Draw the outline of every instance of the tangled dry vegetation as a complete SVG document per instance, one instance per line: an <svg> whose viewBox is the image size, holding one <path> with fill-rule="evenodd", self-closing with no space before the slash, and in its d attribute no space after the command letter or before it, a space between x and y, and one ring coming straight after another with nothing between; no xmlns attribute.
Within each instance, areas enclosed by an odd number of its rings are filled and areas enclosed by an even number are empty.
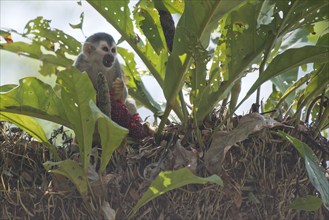
<svg viewBox="0 0 329 220"><path fill-rule="evenodd" d="M288 205L296 198L308 195L316 195L317 193L308 178L303 160L289 143L283 140L275 134L273 130L283 130L291 135L299 138L312 147L320 161L325 161L329 159L329 142L321 136L314 140L309 132L312 132L305 126L301 124L302 129L294 129L281 127L266 129L249 136L249 138L232 146L227 153L223 162L222 178L224 182L224 187L213 185L189 185L169 192L148 203L137 212L133 219L170 219L174 220L187 219L329 219L329 214L324 207L315 212L298 211L293 209L289 209ZM27 134L16 128L9 128L1 124L0 167L1 179L0 190L0 219L99 219L98 213L87 208L72 184L67 180L53 174L47 173L43 167L42 163L50 159L48 150L30 138ZM197 148L192 134L185 133L183 128L175 124L166 128L160 145L155 143L153 138L146 139L139 143L126 143L115 152L107 168L106 183L106 195L111 206L116 212L116 219L126 219L129 212L140 198L151 182L144 178L145 168L150 164L158 161L171 151L179 139L181 144L186 150L197 149L198 153L197 164L195 171L197 175L204 177L209 175L205 167L202 155L202 150ZM203 138L207 144L212 131L209 127L214 126L212 122L203 128ZM64 160L71 153L62 147L61 154Z"/></svg>

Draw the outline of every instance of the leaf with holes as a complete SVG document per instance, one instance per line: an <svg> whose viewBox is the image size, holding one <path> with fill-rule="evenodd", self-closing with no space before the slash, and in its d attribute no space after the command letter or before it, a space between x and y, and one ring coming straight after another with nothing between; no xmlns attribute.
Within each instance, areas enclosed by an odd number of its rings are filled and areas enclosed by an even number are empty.
<svg viewBox="0 0 329 220"><path fill-rule="evenodd" d="M82 158L82 162L84 170L87 171L92 144L92 140L95 124L95 119L93 116L92 111L90 107L90 102L95 102L96 97L94 88L86 73L81 74L76 68L69 70L65 70L59 73L57 80L57 82L61 89L61 96L66 117L71 125L71 127L74 131L76 135L77 143L79 143L80 153Z"/></svg>
<svg viewBox="0 0 329 220"><path fill-rule="evenodd" d="M71 127L73 126L69 123L65 113L63 104L61 100L57 95L51 86L45 83L34 77L28 77L20 80L19 85L12 89L6 92L0 94L0 111L5 112L26 115L43 119L51 121L57 123L61 124L67 127Z"/></svg>
<svg viewBox="0 0 329 220"><path fill-rule="evenodd" d="M35 19L29 21L25 27L25 31L23 36L28 37L32 39L33 43L37 43L41 45L50 52L55 52L57 56L62 57L67 59L65 53L73 55L77 55L80 51L81 43L71 36L67 34L60 30L56 29L50 27L50 21L45 19L41 16L40 16Z"/></svg>
<svg viewBox="0 0 329 220"><path fill-rule="evenodd" d="M144 44L139 36L135 32L133 28L133 22L132 22L130 10L128 5L129 1L128 0L122 1L104 1L88 0L89 4L97 10L122 36L122 39L126 41L131 46L141 59L158 82L161 87L163 87L163 83L165 72L165 64L167 60L167 53L161 53L158 56L157 54L149 43Z"/></svg>
<svg viewBox="0 0 329 220"><path fill-rule="evenodd" d="M69 25L74 29L78 29L82 30L82 28L84 20L84 13L83 11L80 15L80 23L74 25L72 24Z"/></svg>
<svg viewBox="0 0 329 220"><path fill-rule="evenodd" d="M42 65L39 71L42 75L49 75L54 74L58 71L57 67L71 67L74 61L66 55L76 55L80 52L81 44L76 39L60 30L51 28L50 26L50 22L42 17L38 17L30 21L29 21L25 27L25 33L19 33L13 30L12 31L26 39L30 43L22 42L17 42L10 44L1 44L0 47L1 49L42 61Z"/></svg>
<svg viewBox="0 0 329 220"><path fill-rule="evenodd" d="M160 52L166 48L166 43L159 18L159 15L157 11L158 10L154 10L154 3L152 2L140 1L136 6L134 10L134 18L136 22L136 24L142 31L158 55L160 54ZM167 52L167 49L164 51L162 52Z"/></svg>
<svg viewBox="0 0 329 220"><path fill-rule="evenodd" d="M134 54L129 52L126 48L118 47L118 52L123 58L124 56L125 64L126 65L122 65L123 68L127 79L128 79L127 85L129 89L129 94L134 98L140 102L154 113L158 115L161 115L162 110L160 105L154 100L152 96L149 92L145 87L136 68L136 63L134 59Z"/></svg>
<svg viewBox="0 0 329 220"><path fill-rule="evenodd" d="M207 48L210 40L210 35L214 28L217 27L219 19L236 7L244 1L185 1L185 7L184 12L177 25L177 26L174 38L173 50L168 60L164 85L164 94L171 108L175 107L175 101L177 96L183 85L186 71L191 61L191 54L190 47L195 45L194 42L197 41L203 48Z"/></svg>

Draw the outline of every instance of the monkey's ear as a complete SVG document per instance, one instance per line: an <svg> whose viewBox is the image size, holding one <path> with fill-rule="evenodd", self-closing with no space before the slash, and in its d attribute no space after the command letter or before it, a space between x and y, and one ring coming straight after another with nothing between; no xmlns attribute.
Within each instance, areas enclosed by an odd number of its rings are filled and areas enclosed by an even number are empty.
<svg viewBox="0 0 329 220"><path fill-rule="evenodd" d="M88 56L95 50L95 48L93 44L89 42L85 42L83 46L83 53Z"/></svg>

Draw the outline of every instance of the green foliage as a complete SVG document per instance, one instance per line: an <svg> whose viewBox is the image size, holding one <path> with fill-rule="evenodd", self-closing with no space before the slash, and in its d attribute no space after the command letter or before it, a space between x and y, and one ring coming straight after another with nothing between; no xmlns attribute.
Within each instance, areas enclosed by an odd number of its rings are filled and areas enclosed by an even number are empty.
<svg viewBox="0 0 329 220"><path fill-rule="evenodd" d="M171 190L184 186L188 184L200 184L213 183L218 185L223 186L223 182L222 182L221 178L216 175L204 178L198 177L193 174L188 168L184 168L174 171L166 171L160 172L156 179L153 181L148 189L132 210L130 216L137 212L141 207L153 199Z"/></svg>
<svg viewBox="0 0 329 220"><path fill-rule="evenodd" d="M122 39L118 41L120 42L124 40L130 45L146 66L151 74L153 75L162 88L166 69L166 64L168 57L168 52L166 46L164 49L163 32L159 24L159 20L158 15L150 11L151 9L147 3L142 1L138 6L138 11L136 8L134 16L132 15L128 6L129 1L107 1L103 2L90 0L89 3L122 35ZM133 26L132 16L134 17L137 23L140 22L145 25L139 29L147 31L146 24L152 27L152 32L156 33L161 38L152 38L153 40L148 40L144 43L140 37L135 32ZM138 91L142 97L139 101L143 104L148 107L157 115L162 115L162 110L158 106L154 106L152 99L147 100L143 99L148 96L147 92L144 90ZM140 88L145 88L142 82L137 75L132 77L128 78L128 85L139 85ZM182 114L180 109L177 106L174 110L179 117L182 118ZM130 60L131 55L127 56L126 53L121 50L124 54L119 53L124 57L129 57ZM166 2L166 5L172 5L172 9L177 4ZM134 87L130 88L129 89L134 91ZM152 25L153 21L157 24ZM133 74L136 72L129 72ZM133 96L137 94L132 93Z"/></svg>
<svg viewBox="0 0 329 220"><path fill-rule="evenodd" d="M49 75L57 73L59 71L59 67L70 67L73 63L72 59L68 58L66 54L71 55L77 55L80 51L81 46L80 42L75 39L69 35L60 30L56 29L52 29L50 26L51 21L47 20L42 17L37 17L36 19L29 21L25 27L24 33L19 33L16 31L12 31L18 34L27 39L32 39L32 43L20 42L16 42L4 44L0 44L0 49L1 49L16 53L16 54L26 56L35 59L40 60L42 63L40 70L41 75Z"/></svg>
<svg viewBox="0 0 329 220"><path fill-rule="evenodd" d="M293 82L297 81L298 77L298 67L296 67L287 72L283 75L284 74L278 75L278 76L271 79L272 83L276 86L273 88L278 88L280 92L280 96L276 99L271 99L273 98L268 99L268 101L274 100L278 101L282 96L282 92L287 91L288 87L293 84ZM287 105L291 105L293 103L295 95L295 90L293 90L293 92L288 95L287 96L286 98L282 99ZM264 111L269 111L275 108L277 106L271 106L271 108L268 108Z"/></svg>
<svg viewBox="0 0 329 220"><path fill-rule="evenodd" d="M325 207L329 210L329 183L327 179L324 174L325 173L324 168L319 164L321 164L309 146L297 139L279 130L278 134L282 137L289 141L297 150L299 152L300 156L304 158L305 164L306 169L310 180L313 185L317 190L320 193L322 201Z"/></svg>
<svg viewBox="0 0 329 220"><path fill-rule="evenodd" d="M250 0L222 1L213 0L197 1L136 1L134 10L130 11L130 0L110 1L87 0L122 36L119 43L126 41L146 66L146 73L152 74L162 89L167 102L165 112L146 89L136 68L135 55L125 48L119 47L118 51L125 61L123 67L127 76L129 92L132 96L162 119L158 130L160 134L173 109L185 127L192 117L200 146L204 145L198 127L219 103L230 103L229 112L225 117L229 118L240 105L256 91L260 92L261 85L271 79L273 86L273 91L263 107L267 112L274 109L285 112L298 121L310 119L319 131L329 127L329 110L328 106L329 94L329 37L328 16L329 2L325 0ZM73 129L82 154L82 165L69 161L49 162L44 165L49 169L66 176L75 184L82 195L89 191L87 172L91 150L92 135L96 124L103 148L101 159L100 172L103 172L114 151L128 132L114 123L99 110L95 103L95 93L87 75L71 68L73 60L68 57L78 55L81 45L77 40L59 30L50 28L50 21L38 16L26 25L24 32L0 30L0 34L7 42L0 45L1 49L42 61L40 73L46 75L58 73L57 86L53 88L37 79L29 77L20 80L19 85L9 85L1 86L0 119L13 122L28 132L50 148L56 160L59 160L56 150L47 140L42 129L32 117L48 120ZM204 183L210 179L204 180L189 176L187 182L178 175L187 170L161 173L131 213L136 212L141 206L162 193L189 183ZM323 203L328 207L328 183L323 179L315 158L306 145L282 133L280 134L293 143L303 157L311 180L316 189L320 191ZM159 14L160 9L177 15L177 23L173 42L173 51L169 52ZM245 76L256 70L259 74L256 81L238 104L241 85ZM188 88L192 107L190 112L186 106L183 94L183 88ZM19 34L29 42L12 42L11 32ZM79 24L71 25L72 28L82 29L84 17L81 13ZM297 201L291 208L306 209ZM315 204L312 208L318 207L318 201L307 199ZM300 69L307 73L300 77ZM173 181L168 185L163 185L168 180ZM259 95L255 102L259 105Z"/></svg>
<svg viewBox="0 0 329 220"><path fill-rule="evenodd" d="M154 2L151 2L146 0L142 0L136 5L133 14L134 12L134 19L136 23L136 26L140 28L141 31L145 36L156 53L159 55L162 50L164 50L169 51L166 47L166 43L164 35L162 31L160 20L158 14L158 13L154 8Z"/></svg>
<svg viewBox="0 0 329 220"><path fill-rule="evenodd" d="M76 139L79 146L82 164L69 160L45 163L45 168L51 170L51 172L62 174L68 178L74 183L81 194L85 196L90 192L87 174L90 158L94 129L97 123L97 129L100 135L103 151L99 172L102 173L109 161L113 152L120 144L128 132L127 129L122 128L112 121L98 109L95 103L95 99L96 95L93 86L86 73L81 73L74 68L70 68L59 73L57 80L57 89L56 91L48 85L33 77L21 79L19 85L6 92L0 94L1 102L0 107L1 119L12 122L22 128L50 148L56 160L60 159L57 154L55 147L50 144L45 136L44 132L40 126L31 116L54 122L65 126L74 130Z"/></svg>
<svg viewBox="0 0 329 220"><path fill-rule="evenodd" d="M272 79L281 93L285 93L287 87L283 82L288 83L292 80L296 81L298 67L314 62L326 62L328 54L328 43L322 40L323 44L314 46L308 45L301 48L292 48L300 42L308 44L311 37L314 43L314 26L329 19L325 12L329 4L325 1L319 1L315 3L310 1L279 1L269 0L267 1L184 1L184 10L179 11L182 15L178 21L174 38L174 47L172 53L168 54L158 16L155 7L171 11L173 5L167 1L163 5L157 1L153 2L145 1L138 2L132 14L127 6L129 2L107 2L89 1L122 35L122 39L128 42L156 79L162 88L167 100L167 106L164 118L168 117L170 110L174 109L181 119L181 111L184 111L184 101L177 98L183 87L186 76L190 75L191 88L190 99L193 105L192 115L199 124L204 119L220 101L231 96L231 111L233 111L240 92L239 82L250 71L253 64L261 65L260 77L243 99L244 101L265 82ZM211 55L208 47L211 34L214 30L220 36L214 40L217 44ZM133 30L132 15L136 26L146 38L144 42ZM294 100L292 95L284 97L288 100L280 100L279 103L285 102L290 106ZM213 62L209 72L206 67L209 61ZM111 13L106 12L111 8ZM141 103L147 104L145 100Z"/></svg>
<svg viewBox="0 0 329 220"><path fill-rule="evenodd" d="M70 24L70 26L74 29L78 29L82 30L82 28L84 20L84 13L81 13L80 18L80 23L73 25L75 24Z"/></svg>
<svg viewBox="0 0 329 220"><path fill-rule="evenodd" d="M33 77L27 77L19 81L19 85L13 89L1 94L0 110L6 112L29 115L30 116L48 120L61 124L67 127L72 127L67 118L65 112L63 104L59 97L56 93L51 87L51 86L44 83L38 79Z"/></svg>
<svg viewBox="0 0 329 220"><path fill-rule="evenodd" d="M275 57L273 60L262 74L256 81L250 89L247 94L242 101L243 102L245 100L265 82L274 77L285 73L295 68L304 64L316 62L319 63L323 63L328 62L329 50L329 45L325 47L311 46L307 46L300 48L293 49L289 49L281 54ZM328 84L328 81L323 81Z"/></svg>
<svg viewBox="0 0 329 220"><path fill-rule="evenodd" d="M307 83L310 75L298 80L298 69L310 63L314 63L311 83L298 99L298 109L294 109L294 116L299 118L299 112L321 93L328 94L328 79L324 79L327 72L328 54L328 42L320 38L321 33L317 34L319 39L314 38L314 26L324 21L329 22L327 13L329 5L327 1L277 1L273 0L257 1L184 1L184 8L176 26L173 50L169 54L164 40L162 28L159 24L159 17L153 7L172 12L170 5L157 2L142 1L138 2L132 16L127 6L128 2L120 2L114 1L102 2L90 0L88 2L102 14L122 35L122 39L129 43L132 48L141 59L162 88L166 98L167 103L158 132L160 134L172 108L178 116L182 112L188 112L181 94L184 85L190 89L190 99L192 106L192 111L184 115L182 122L187 123L187 117L191 116L196 124L201 123L219 102L229 98L231 114L233 114L240 92L241 81L245 75L252 72L254 64L259 71L259 77L238 106L260 87L266 81L273 80L275 92L267 102L267 110L284 108L284 111L296 102L297 88ZM148 195L140 200L134 211L137 211L140 206L153 198L154 192L149 188ZM135 25L145 37L144 41L133 31L131 17L136 21ZM327 121L329 111L324 111L318 121ZM130 80L130 85L137 85L136 77L132 76ZM319 131L329 123L322 122L318 124ZM211 40L217 45L209 45L212 32L216 37ZM208 71L208 62L213 62ZM199 143L202 147L202 142L199 137ZM119 8L123 9L119 16ZM305 43L299 47L300 42Z"/></svg>
<svg viewBox="0 0 329 220"><path fill-rule="evenodd" d="M60 159L57 153L57 150L48 140L44 130L43 129L40 125L34 118L24 115L6 112L0 112L0 120L3 121L7 121L12 123L24 130L33 137L41 143L49 148L55 160L59 160Z"/></svg>
<svg viewBox="0 0 329 220"><path fill-rule="evenodd" d="M145 87L138 72L136 68L136 63L134 59L134 54L130 52L129 53L127 49L121 47L117 47L118 51L125 61L125 65L123 64L122 66L123 68L128 81L127 85L129 89L129 94L134 98L140 102L146 107L156 114L157 115L161 115L162 111L161 107L153 98Z"/></svg>
<svg viewBox="0 0 329 220"><path fill-rule="evenodd" d="M186 1L184 11L177 25L174 41L174 46L172 54L168 59L164 88L164 93L167 100L169 110L175 106L175 100L179 92L182 88L185 78L187 69L192 62L192 53L191 48L198 48L200 44L203 49L207 48L212 30L218 25L218 20L231 10L239 5L242 1ZM208 96L207 100L211 103L213 102L214 98ZM205 106L201 104L196 106L199 108L203 108ZM208 103L207 106L214 106ZM207 76L204 73L204 78ZM205 111L201 112L205 114ZM208 60L203 60L204 62Z"/></svg>
<svg viewBox="0 0 329 220"><path fill-rule="evenodd" d="M87 198L89 190L88 181L88 179L85 172L81 166L75 161L71 160L66 160L64 161L55 162L51 162L49 161L44 163L44 165L45 169L50 171L50 172L62 175L66 177L73 183L74 183L77 188L77 189L82 196L83 198Z"/></svg>
<svg viewBox="0 0 329 220"><path fill-rule="evenodd" d="M141 59L147 68L147 72L153 75L163 90L167 101L167 107L162 122L165 123L172 108L184 124L191 113L197 123L201 123L219 102L225 99L229 101L231 114L239 106L265 82L271 79L278 91L285 95L280 99L274 95L278 105L271 105L266 107L280 109L284 103L285 109L295 103L296 89L307 82L297 78L298 68L303 67L310 63L316 63L313 71L320 71L319 64L325 65L328 59L328 16L326 12L329 6L327 1L322 0L314 2L309 0L281 1L270 0L264 1L250 1L246 0L232 1L146 1L142 0L136 3L132 12L128 6L130 1L87 1L107 20L113 25L122 36L119 42L126 41ZM64 53L75 55L79 52L80 43L58 30L49 28L49 21L39 17L27 24L25 33L21 35L34 39L32 44L17 42L1 45L2 49L22 54L43 61L41 72L46 73L56 72L57 66L67 67L73 63L66 57ZM163 115L163 111L146 89L136 70L133 54L124 49L118 50L126 62L125 69L128 76L128 85L131 95L157 115ZM163 28L160 21L158 11L154 8L180 14L173 41L174 45L172 53L168 52ZM240 94L240 83L244 76L253 70L252 65L259 66L259 77L239 104L236 104ZM300 98L299 107L292 112L298 118L301 114L300 110L309 103L323 90L328 91L326 78L322 85L322 90L319 89ZM186 111L185 101L179 95L185 85L191 86L190 99L193 108L191 112ZM82 29L83 13L80 17L81 22L73 27ZM41 46L50 52L45 54L41 53ZM326 70L324 65L322 73L318 76L323 76ZM142 33L136 34L134 26ZM2 30L3 35L8 36L8 32ZM213 63L208 71L209 62ZM321 131L326 123L322 123ZM303 48L297 45L303 43ZM213 43L208 45L211 38Z"/></svg>

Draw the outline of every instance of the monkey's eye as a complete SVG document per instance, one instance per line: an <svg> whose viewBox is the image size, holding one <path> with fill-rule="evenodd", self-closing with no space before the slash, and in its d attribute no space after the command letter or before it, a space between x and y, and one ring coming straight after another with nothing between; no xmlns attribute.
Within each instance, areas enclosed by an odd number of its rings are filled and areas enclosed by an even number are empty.
<svg viewBox="0 0 329 220"><path fill-rule="evenodd" d="M110 51L109 50L108 48L104 46L103 48L102 46L102 50L106 52Z"/></svg>
<svg viewBox="0 0 329 220"><path fill-rule="evenodd" d="M116 48L112 48L111 51L112 53L116 53Z"/></svg>

